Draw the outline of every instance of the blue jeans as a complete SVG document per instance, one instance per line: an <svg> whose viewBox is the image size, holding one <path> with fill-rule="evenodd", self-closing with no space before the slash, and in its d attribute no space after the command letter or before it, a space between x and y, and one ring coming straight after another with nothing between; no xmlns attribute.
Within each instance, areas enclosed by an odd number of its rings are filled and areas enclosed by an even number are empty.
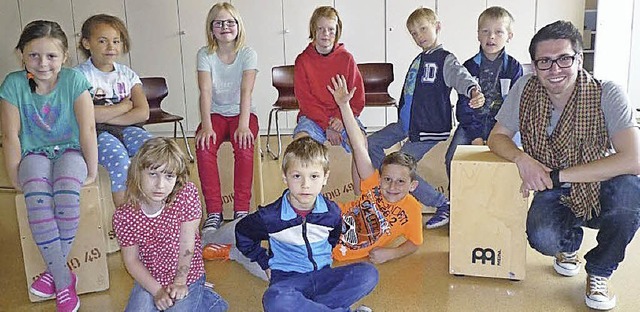
<svg viewBox="0 0 640 312"><path fill-rule="evenodd" d="M368 136L368 151L374 168L379 169L385 156L384 150L407 138L407 134L403 130L401 124L397 122L388 125L382 129ZM416 178L419 183L417 187L412 193L413 196L426 206L439 207L449 204L447 198L441 193L437 191L421 177ZM421 160L423 156L439 142L431 141L414 142L408 141L401 146L401 151L413 156L417 161Z"/></svg>
<svg viewBox="0 0 640 312"><path fill-rule="evenodd" d="M306 273L288 272L276 270L272 271L270 285L263 295L263 307L266 312L275 311L279 312L286 311L350 311L350 306L371 292L378 283L378 271L371 263L356 263L334 268L328 266L319 270Z"/></svg>
<svg viewBox="0 0 640 312"><path fill-rule="evenodd" d="M228 311L228 304L222 297L209 288L204 286L205 278L205 274L199 279L190 285L188 295L183 299L174 302L174 305L165 311L170 312L189 312L194 311L211 312ZM154 296L136 282L135 282L127 305L125 309L126 312L130 311L133 312L159 311L156 307L154 301Z"/></svg>
<svg viewBox="0 0 640 312"><path fill-rule="evenodd" d="M323 144L327 141L326 131L320 127L317 123L310 119L305 116L301 116L298 121L293 133L293 136L300 132L304 132L308 134L312 139ZM345 129L341 133L342 142L342 146L347 153L351 153L351 149L348 143L348 137ZM365 128L356 116L356 121L362 131L365 132Z"/></svg>
<svg viewBox="0 0 640 312"><path fill-rule="evenodd" d="M575 216L569 208L560 203L560 196L569 194L569 188L554 189L536 193L527 216L527 231L528 239L530 246L545 255L552 256L560 252L572 252L579 250L583 237L583 226L599 230L596 238L598 243L596 247L590 250L584 257L586 261L585 270L590 274L606 277L610 276L624 258L626 246L630 243L640 225L640 177L633 175L621 175L601 183L600 203L601 207L600 215L587 221Z"/></svg>

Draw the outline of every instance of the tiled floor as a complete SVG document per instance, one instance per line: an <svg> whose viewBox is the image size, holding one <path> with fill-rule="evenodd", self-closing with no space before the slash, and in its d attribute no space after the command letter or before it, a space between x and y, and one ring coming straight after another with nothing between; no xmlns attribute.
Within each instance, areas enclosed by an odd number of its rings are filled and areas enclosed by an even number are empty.
<svg viewBox="0 0 640 312"><path fill-rule="evenodd" d="M528 248L526 278L522 281L514 281L464 276L460 277L449 274L449 247L448 228L424 231L425 242L415 254L378 266L381 281L374 292L361 301L376 311L588 311L583 302L584 279L586 275L583 271L577 277L563 278L555 274L551 265L552 260ZM28 299L21 248L17 224L13 192L1 191L0 197L0 244L2 251L0 258L0 311L55 311L54 302L30 303ZM207 262L206 267L209 281L215 283L215 289L230 303L231 311L261 311L261 295L266 287L266 283L250 275L239 265L231 261L223 262ZM81 311L123 311L133 281L125 270L119 252L108 256L110 279L110 290L81 296ZM627 259L614 274L613 285L618 298L617 311L640 311L640 288L636 284L640 275L640 243L637 238L627 249ZM265 183L265 199L271 200L280 195L282 190L279 163L266 157L263 161L263 175L265 179L271 177L275 183ZM587 230L583 247L580 251L581 258L595 243L595 231ZM193 180L197 181L197 174L194 167Z"/></svg>

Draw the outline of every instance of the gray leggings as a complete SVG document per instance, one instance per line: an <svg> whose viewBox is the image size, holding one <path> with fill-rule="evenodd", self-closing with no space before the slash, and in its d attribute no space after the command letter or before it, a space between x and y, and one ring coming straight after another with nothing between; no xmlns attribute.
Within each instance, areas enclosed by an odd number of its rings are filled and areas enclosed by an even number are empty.
<svg viewBox="0 0 640 312"><path fill-rule="evenodd" d="M82 154L75 150L67 150L58 159L50 159L41 154L28 154L21 160L18 171L18 178L24 194L29 224L33 238L42 255L48 271L53 275L57 290L67 286L71 280L66 263L66 259L71 249L79 225L80 209L80 190L87 176L87 168Z"/></svg>

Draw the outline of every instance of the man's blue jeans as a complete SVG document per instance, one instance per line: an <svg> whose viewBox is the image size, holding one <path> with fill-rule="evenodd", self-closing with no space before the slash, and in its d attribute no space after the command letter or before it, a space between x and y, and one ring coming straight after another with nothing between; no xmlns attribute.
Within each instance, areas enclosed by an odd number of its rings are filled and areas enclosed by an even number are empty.
<svg viewBox="0 0 640 312"><path fill-rule="evenodd" d="M382 129L368 136L368 151L374 168L379 169L385 156L384 150L407 138L407 134L403 130L401 124L397 122L388 125ZM421 177L416 178L419 183L416 189L412 193L413 196L426 206L439 207L449 204L447 198L441 193L437 191ZM417 162L421 160L423 156L439 142L435 141L412 142L408 141L401 146L401 151L413 156Z"/></svg>
<svg viewBox="0 0 640 312"><path fill-rule="evenodd" d="M170 312L223 312L228 310L228 304L222 297L209 288L204 286L205 278L205 274L199 279L190 285L188 295L183 299L174 302L174 305L165 311ZM154 301L154 296L136 282L135 282L127 305L125 311L138 312L159 311L156 307Z"/></svg>
<svg viewBox="0 0 640 312"><path fill-rule="evenodd" d="M598 244L585 255L587 273L608 278L623 260L626 248L634 236L640 225L640 177L633 175L621 175L601 183L600 203L601 207L600 215L588 221L576 217L569 208L560 203L560 195L569 195L569 188L554 189L536 193L528 213L527 222L527 233L530 246L545 255L552 256L560 252L571 252L579 250L583 237L582 225L599 230L596 238Z"/></svg>
<svg viewBox="0 0 640 312"><path fill-rule="evenodd" d="M350 311L350 306L371 292L378 283L378 271L372 264L363 262L332 268L328 266L319 270L306 273L288 272L272 270L270 286L263 295L263 307L266 312L277 311Z"/></svg>

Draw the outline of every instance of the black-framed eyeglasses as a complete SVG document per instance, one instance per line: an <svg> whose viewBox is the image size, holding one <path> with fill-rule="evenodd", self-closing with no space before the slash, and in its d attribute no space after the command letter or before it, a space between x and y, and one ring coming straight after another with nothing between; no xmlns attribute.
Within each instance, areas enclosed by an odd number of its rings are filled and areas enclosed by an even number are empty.
<svg viewBox="0 0 640 312"><path fill-rule="evenodd" d="M237 20L233 19L231 20L213 20L211 25L212 25L213 28L223 28L226 23L227 28L228 27L231 28L237 26Z"/></svg>
<svg viewBox="0 0 640 312"><path fill-rule="evenodd" d="M572 66L575 60L579 53L577 52L573 55L563 55L556 59L544 58L533 61L535 66L538 70L548 70L552 67L554 63L560 68L567 68Z"/></svg>

